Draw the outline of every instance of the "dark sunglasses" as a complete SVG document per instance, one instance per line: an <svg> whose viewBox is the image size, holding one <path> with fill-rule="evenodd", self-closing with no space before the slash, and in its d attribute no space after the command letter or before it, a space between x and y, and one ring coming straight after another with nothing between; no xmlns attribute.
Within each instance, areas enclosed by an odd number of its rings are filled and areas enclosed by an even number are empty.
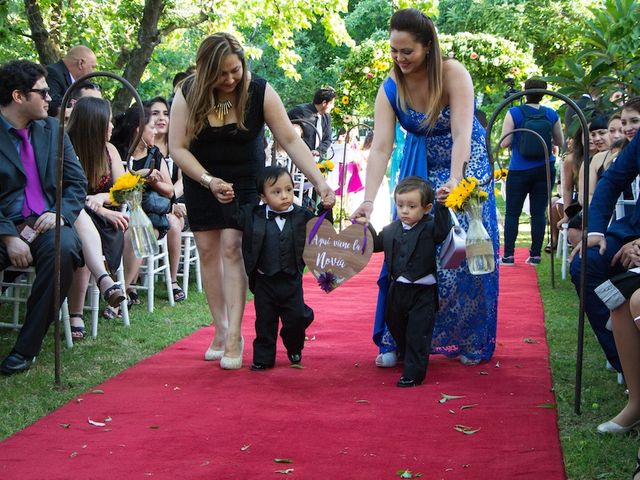
<svg viewBox="0 0 640 480"><path fill-rule="evenodd" d="M51 95L50 94L50 89L48 88L44 88L40 89L33 89L27 90L27 93L32 93L30 92L37 93L41 96L43 100L46 100L47 96Z"/></svg>

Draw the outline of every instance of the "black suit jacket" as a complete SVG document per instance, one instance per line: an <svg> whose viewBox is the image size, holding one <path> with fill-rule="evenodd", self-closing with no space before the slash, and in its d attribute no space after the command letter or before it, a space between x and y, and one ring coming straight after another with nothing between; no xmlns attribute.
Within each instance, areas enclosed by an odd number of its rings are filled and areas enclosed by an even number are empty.
<svg viewBox="0 0 640 480"><path fill-rule="evenodd" d="M73 82L72 81L70 72L62 60L46 67L48 73L47 80L50 91L51 101L49 105L49 116L57 116L64 95Z"/></svg>
<svg viewBox="0 0 640 480"><path fill-rule="evenodd" d="M632 140L621 152L616 159L604 173L597 183L589 208L589 222L588 229L590 233L605 233L614 237L625 243L640 237L640 198L638 199L633 211L620 219L610 222L617 201L621 193L626 190L640 173L640 132L638 132Z"/></svg>
<svg viewBox="0 0 640 480"><path fill-rule="evenodd" d="M300 119L310 122L312 124L300 123L303 131L303 140L311 150L317 150L321 155L325 155L332 142L331 121L330 114L322 114L322 137L317 148L315 146L317 138L317 133L315 127L317 122L318 112L314 104L310 103L296 106L288 111L288 115L291 120Z"/></svg>
<svg viewBox="0 0 640 480"><path fill-rule="evenodd" d="M0 126L0 235L18 236L15 224L23 219L21 211L24 202L26 178L21 159L10 136L12 134ZM57 172L58 132L59 123L57 119L49 117L45 119L33 121L31 127L31 138L43 191L51 211L55 210L55 203ZM64 138L64 162L61 213L66 225L73 225L84 204L87 188L87 180L69 139L65 133Z"/></svg>
<svg viewBox="0 0 640 480"><path fill-rule="evenodd" d="M236 216L237 223L243 231L242 247L245 269L249 278L249 286L253 289L257 265L263 245L266 231L266 205L246 205L241 208ZM294 205L293 213L287 218L287 222L292 222L292 230L296 261L299 273L303 273L304 267L303 253L306 239L306 223L314 216L312 212L304 208Z"/></svg>
<svg viewBox="0 0 640 480"><path fill-rule="evenodd" d="M403 276L409 280L414 281L431 274L435 274L437 270L436 263L436 245L442 243L446 238L451 228L451 218L447 208L436 202L434 215L430 214L426 215L406 234L408 243L406 258L400 260L395 257L397 247L403 235L402 223L398 220L383 228L379 235L371 229L374 234L374 252L384 251L386 265L393 279Z"/></svg>

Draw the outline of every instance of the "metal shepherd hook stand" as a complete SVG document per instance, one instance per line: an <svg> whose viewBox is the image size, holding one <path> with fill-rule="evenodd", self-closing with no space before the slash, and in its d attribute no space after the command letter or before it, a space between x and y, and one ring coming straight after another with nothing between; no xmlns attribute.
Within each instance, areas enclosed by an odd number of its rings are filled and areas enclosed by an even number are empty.
<svg viewBox="0 0 640 480"><path fill-rule="evenodd" d="M60 286L61 252L60 238L61 234L61 207L63 183L64 153L63 145L65 132L64 127L65 121L64 117L65 111L74 91L88 79L96 77L106 77L114 79L122 83L132 93L140 111L140 122L137 135L128 153L129 157L141 139L145 124L144 111L140 97L131 84L121 76L108 72L94 72L77 79L67 90L62 100L60 108L59 119L57 162L57 176L56 203L55 209L56 215L54 260L55 264L54 275L54 305L60 305ZM61 386L61 349L60 328L57 308L53 312L54 336L55 382L57 386Z"/></svg>
<svg viewBox="0 0 640 480"><path fill-rule="evenodd" d="M584 331L584 313L585 281L587 258L587 248L588 208L583 208L581 248L581 271L580 271L578 332L576 362L574 412L580 414L583 353ZM585 146L589 144L588 124L582 111L575 102L565 95L545 89L528 89L511 95L501 103L493 113L487 126L486 145L490 161L493 167L493 160L491 150L491 132L497 117L505 107L517 99L529 94L544 94L560 99L572 108L576 112L582 128L583 142ZM589 198L589 155L588 148L584 148L583 157L584 173L583 198ZM549 170L547 166L547 178L549 183ZM536 133L526 129L517 129L531 132Z"/></svg>

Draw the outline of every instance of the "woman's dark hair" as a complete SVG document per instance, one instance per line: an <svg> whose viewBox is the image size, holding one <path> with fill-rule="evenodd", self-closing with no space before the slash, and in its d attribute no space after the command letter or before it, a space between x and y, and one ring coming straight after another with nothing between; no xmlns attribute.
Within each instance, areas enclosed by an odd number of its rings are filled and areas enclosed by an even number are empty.
<svg viewBox="0 0 640 480"><path fill-rule="evenodd" d="M599 112L594 112L593 116L589 124L589 132L597 130L608 130L609 117L606 115Z"/></svg>
<svg viewBox="0 0 640 480"><path fill-rule="evenodd" d="M69 137L86 175L91 190L95 190L99 183L102 176L110 171L106 149L108 127L111 120L111 108L108 101L98 97L82 97L76 103L71 113L67 130Z"/></svg>
<svg viewBox="0 0 640 480"><path fill-rule="evenodd" d="M623 110L632 110L637 112L640 113L640 96L636 96L629 99L623 106Z"/></svg>
<svg viewBox="0 0 640 480"><path fill-rule="evenodd" d="M136 147L132 144L135 139L140 121L139 106L136 104L114 118L114 127L111 139L111 143L116 147L123 161L129 161L129 151L132 147ZM148 124L151 118L150 108L143 104L144 114L144 125Z"/></svg>
<svg viewBox="0 0 640 480"><path fill-rule="evenodd" d="M443 60L440 49L435 25L430 18L417 9L408 8L396 11L390 19L390 31L406 32L412 35L416 41L422 44L428 52L425 60L427 72L427 89L429 93L426 108L425 126L432 128L437 121L442 106L443 84ZM398 105L403 111L407 110L407 100L409 96L404 75L398 65L394 62L394 71L398 89Z"/></svg>
<svg viewBox="0 0 640 480"><path fill-rule="evenodd" d="M257 188L257 193L260 195L264 195L265 185L272 185L276 183L281 176L286 175L291 179L293 185L293 180L290 173L286 168L278 166L268 166L263 169L258 175L256 184Z"/></svg>
<svg viewBox="0 0 640 480"><path fill-rule="evenodd" d="M374 132L372 131L370 131L366 136L364 140L362 148L363 148L363 150L371 148L371 147L373 140L373 136Z"/></svg>
<svg viewBox="0 0 640 480"><path fill-rule="evenodd" d="M167 100L163 97L161 96L157 96L143 102L143 106L151 108L154 103L163 103L169 110L169 104Z"/></svg>
<svg viewBox="0 0 640 480"><path fill-rule="evenodd" d="M421 203L422 207L426 207L428 204L433 203L435 196L432 186L422 178L417 176L408 176L401 180L397 185L394 192L394 200L397 195L407 193L413 191L417 191L420 193Z"/></svg>
<svg viewBox="0 0 640 480"><path fill-rule="evenodd" d="M12 92L18 90L28 95L30 90L40 78L46 78L47 74L47 70L41 65L25 60L14 60L3 64L0 68L0 106L8 106L12 101Z"/></svg>
<svg viewBox="0 0 640 480"><path fill-rule="evenodd" d="M314 95L313 102L315 105L320 104L324 101L329 102L336 98L336 93L334 89L329 87L323 87L316 91Z"/></svg>
<svg viewBox="0 0 640 480"><path fill-rule="evenodd" d="M524 86L525 90L532 89L547 89L547 82L543 80L535 78L531 78L526 80ZM545 94L529 94L525 95L526 99L526 103L531 103L536 104L540 102Z"/></svg>

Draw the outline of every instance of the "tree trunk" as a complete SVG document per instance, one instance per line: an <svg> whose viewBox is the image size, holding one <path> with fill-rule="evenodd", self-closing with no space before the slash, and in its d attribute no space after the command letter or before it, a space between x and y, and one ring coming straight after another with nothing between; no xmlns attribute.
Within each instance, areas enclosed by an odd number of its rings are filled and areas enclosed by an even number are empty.
<svg viewBox="0 0 640 480"><path fill-rule="evenodd" d="M56 63L60 58L60 53L58 45L52 40L45 25L37 0L24 0L26 14L32 34L32 38L36 48L39 58L41 64L46 65Z"/></svg>
<svg viewBox="0 0 640 480"><path fill-rule="evenodd" d="M133 50L123 52L119 61L124 60L122 63L126 63L122 76L136 89L144 72L151 59L152 54L156 46L161 42L162 36L158 28L159 20L163 12L165 5L164 0L145 0L145 5L138 35L138 40L137 44ZM124 87L120 87L116 93L112 105L114 113L122 112L128 108L132 99L132 94Z"/></svg>

